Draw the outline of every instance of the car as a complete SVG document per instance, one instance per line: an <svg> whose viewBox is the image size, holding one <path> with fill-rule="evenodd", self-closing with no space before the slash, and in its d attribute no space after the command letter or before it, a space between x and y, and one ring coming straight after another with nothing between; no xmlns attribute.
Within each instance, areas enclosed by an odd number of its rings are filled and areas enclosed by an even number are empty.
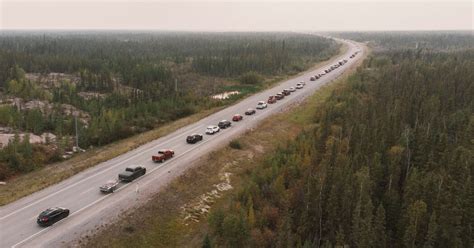
<svg viewBox="0 0 474 248"><path fill-rule="evenodd" d="M329 73L330 71L330 69L325 69L324 71L325 73Z"/></svg>
<svg viewBox="0 0 474 248"><path fill-rule="evenodd" d="M109 180L104 184L99 187L100 191L104 193L113 193L116 189L119 183L119 181L115 180Z"/></svg>
<svg viewBox="0 0 474 248"><path fill-rule="evenodd" d="M225 129L231 126L231 122L227 120L223 120L218 123L218 127L222 129Z"/></svg>
<svg viewBox="0 0 474 248"><path fill-rule="evenodd" d="M312 76L310 77L310 81L315 81L316 79L316 77Z"/></svg>
<svg viewBox="0 0 474 248"><path fill-rule="evenodd" d="M239 114L235 114L232 119L233 121L237 122L242 120L243 118L243 116Z"/></svg>
<svg viewBox="0 0 474 248"><path fill-rule="evenodd" d="M142 166L130 166L132 167L127 167L124 172L120 173L119 176L118 175L120 181L126 182L130 182L143 175L146 174L146 168L145 168Z"/></svg>
<svg viewBox="0 0 474 248"><path fill-rule="evenodd" d="M258 109L262 109L267 108L267 104L263 101L259 101L257 104L256 108Z"/></svg>
<svg viewBox="0 0 474 248"><path fill-rule="evenodd" d="M40 213L38 217L37 218L37 224L41 226L50 226L59 221L67 217L68 217L69 213L70 213L69 209L68 209L61 207L52 207L54 208L49 208Z"/></svg>
<svg viewBox="0 0 474 248"><path fill-rule="evenodd" d="M188 136L187 135L186 142L189 144L194 144L198 142L203 140L203 136L200 134L194 133L196 134L192 134Z"/></svg>
<svg viewBox="0 0 474 248"><path fill-rule="evenodd" d="M284 98L284 94L280 93L277 93L275 96L276 99L278 100L282 100Z"/></svg>
<svg viewBox="0 0 474 248"><path fill-rule="evenodd" d="M320 78L320 74L313 76L316 78L314 79L319 79Z"/></svg>
<svg viewBox="0 0 474 248"><path fill-rule="evenodd" d="M270 95L267 101L268 104L271 104L276 103L277 99L276 97L272 95L271 97Z"/></svg>
<svg viewBox="0 0 474 248"><path fill-rule="evenodd" d="M245 111L245 115L252 115L256 113L255 109L250 108Z"/></svg>
<svg viewBox="0 0 474 248"><path fill-rule="evenodd" d="M300 81L300 84L305 85L305 81Z"/></svg>
<svg viewBox="0 0 474 248"><path fill-rule="evenodd" d="M302 89L304 86L302 84L298 83L297 85L296 83L296 89Z"/></svg>
<svg viewBox="0 0 474 248"><path fill-rule="evenodd" d="M288 90L291 92L295 92L296 91L295 87L290 87Z"/></svg>
<svg viewBox="0 0 474 248"><path fill-rule="evenodd" d="M208 126L206 129L205 133L207 134L211 134L211 135L216 133L220 131L220 128L218 126L210 125L212 126Z"/></svg>
<svg viewBox="0 0 474 248"><path fill-rule="evenodd" d="M152 157L152 161L155 162L164 162L164 161L169 159L173 157L174 155L174 151L170 149L161 149L163 150L159 150L157 155L153 155Z"/></svg>
<svg viewBox="0 0 474 248"><path fill-rule="evenodd" d="M283 95L287 96L291 94L290 90L288 89L284 89L282 92Z"/></svg>

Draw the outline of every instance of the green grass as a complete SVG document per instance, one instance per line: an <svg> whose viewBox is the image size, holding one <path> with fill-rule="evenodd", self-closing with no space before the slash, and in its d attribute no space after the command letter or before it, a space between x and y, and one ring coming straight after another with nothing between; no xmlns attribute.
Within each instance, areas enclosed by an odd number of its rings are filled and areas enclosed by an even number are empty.
<svg viewBox="0 0 474 248"><path fill-rule="evenodd" d="M232 173L231 182L234 190L225 192L211 207L216 208L226 205L245 182L244 178L250 175L253 168L280 145L296 137L298 133L313 122L313 114L338 87L345 82L347 75L335 82L323 87L301 104L294 107L289 111L275 115L262 121L256 129L231 142L238 142L240 149L231 148L231 144L211 153L199 162L182 176L175 180L163 190L152 197L149 203L135 211L131 211L122 219L102 229L93 236L81 241L83 247L127 247L131 245L135 247L143 246L154 247L200 247L208 230L206 217L202 217L198 223L185 223L179 209L183 204L191 202L202 194L210 191L218 181L218 173L224 171ZM134 233L128 233L124 228L130 226Z"/></svg>

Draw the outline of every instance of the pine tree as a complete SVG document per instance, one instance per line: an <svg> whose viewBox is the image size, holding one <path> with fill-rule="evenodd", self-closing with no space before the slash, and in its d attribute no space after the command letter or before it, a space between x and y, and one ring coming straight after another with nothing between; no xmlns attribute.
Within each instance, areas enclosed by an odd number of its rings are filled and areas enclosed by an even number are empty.
<svg viewBox="0 0 474 248"><path fill-rule="evenodd" d="M375 238L374 247L383 248L387 247L386 246L386 239L385 218L385 210L382 204L380 204L377 209L376 212L376 216L374 222L374 232Z"/></svg>
<svg viewBox="0 0 474 248"><path fill-rule="evenodd" d="M406 247L415 247L419 245L417 242L419 239L418 235L420 232L420 226L423 218L426 213L426 207L427 209L426 203L422 200L418 200L409 206L407 213L408 225L406 229L404 237L404 243Z"/></svg>
<svg viewBox="0 0 474 248"><path fill-rule="evenodd" d="M437 233L438 227L436 214L434 211L431 215L429 222L428 229L428 231L426 235L424 244L423 245L424 248L431 248L435 247L436 238L438 234Z"/></svg>

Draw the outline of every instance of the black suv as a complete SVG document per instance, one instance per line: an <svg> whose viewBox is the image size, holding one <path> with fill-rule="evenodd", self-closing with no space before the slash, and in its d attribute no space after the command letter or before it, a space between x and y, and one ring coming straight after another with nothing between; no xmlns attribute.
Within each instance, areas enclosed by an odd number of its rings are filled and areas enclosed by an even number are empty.
<svg viewBox="0 0 474 248"><path fill-rule="evenodd" d="M53 207L55 208L50 208L46 210L41 213L40 214L37 219L37 223L41 226L49 226L65 218L69 215L69 209L62 208L60 207Z"/></svg>
<svg viewBox="0 0 474 248"><path fill-rule="evenodd" d="M248 111L245 111L245 115L252 115L256 113L255 109L250 109L252 108L246 110Z"/></svg>
<svg viewBox="0 0 474 248"><path fill-rule="evenodd" d="M227 120L223 120L219 122L218 125L219 128L224 129L231 126L231 122Z"/></svg>
<svg viewBox="0 0 474 248"><path fill-rule="evenodd" d="M197 143L197 142L202 140L203 138L204 137L200 134L193 134L189 136L188 135L186 139L187 143L192 144Z"/></svg>

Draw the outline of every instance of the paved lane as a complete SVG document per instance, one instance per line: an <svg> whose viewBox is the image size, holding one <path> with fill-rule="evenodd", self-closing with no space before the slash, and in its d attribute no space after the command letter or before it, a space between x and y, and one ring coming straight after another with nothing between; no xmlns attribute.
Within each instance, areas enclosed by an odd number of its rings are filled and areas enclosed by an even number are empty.
<svg viewBox="0 0 474 248"><path fill-rule="evenodd" d="M96 226L115 218L124 210L137 205L145 199L135 193L136 182L140 183L140 191L158 191L174 178L193 165L193 162L209 152L225 145L233 138L256 126L260 120L280 111L312 94L323 85L329 83L345 71L353 63L363 56L359 53L353 60L348 57L357 51L365 52L353 41L340 41L348 44L348 51L335 59L327 66L310 71L302 75L283 82L270 89L249 97L236 104L209 116L195 123L182 128L166 136L146 144L124 154L82 172L58 184L52 186L0 208L0 247L57 247L91 230ZM258 101L266 101L269 95L273 95L286 88L293 87L300 81L306 81L306 86L274 104L268 104L268 108L264 110L258 110L254 116L244 116L243 120L237 123L233 122L231 127L211 136L203 133L208 125L216 125L222 119L230 120L235 113L243 114L246 109L255 108ZM113 179L128 166L138 164L147 167L147 174L143 177L130 184L120 184L119 189L114 194L104 195L99 192L98 187L108 180ZM70 209L72 215L51 227L43 228L36 225L36 217L41 211L54 206L62 206ZM169 148L175 150L175 157L162 164L151 162L151 156L162 148ZM348 63L334 70L330 73L315 81L310 81L309 77L316 74L343 59L347 59ZM193 145L187 144L185 140L186 136L196 132L203 134L204 140Z"/></svg>

